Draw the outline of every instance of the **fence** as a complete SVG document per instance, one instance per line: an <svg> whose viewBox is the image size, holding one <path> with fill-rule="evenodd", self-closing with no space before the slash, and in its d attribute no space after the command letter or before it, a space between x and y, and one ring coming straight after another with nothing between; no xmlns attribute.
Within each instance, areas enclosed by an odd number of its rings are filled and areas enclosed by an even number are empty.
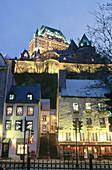
<svg viewBox="0 0 112 170"><path fill-rule="evenodd" d="M24 166L23 168L23 163L20 159L20 161L7 160L8 161L4 160L1 160L0 162L0 166L4 167L5 168L7 169L5 170L23 170L21 169L28 170L112 170L112 161L106 161L108 160L102 161L96 161L92 160L92 164L89 163L91 163L89 159L89 161L79 161L78 164L79 165L77 168L76 163L76 161L74 160L70 161L72 160L63 160L65 161L57 160L43 160L40 159L36 160L30 160L30 163L28 168L27 163L26 161Z"/></svg>

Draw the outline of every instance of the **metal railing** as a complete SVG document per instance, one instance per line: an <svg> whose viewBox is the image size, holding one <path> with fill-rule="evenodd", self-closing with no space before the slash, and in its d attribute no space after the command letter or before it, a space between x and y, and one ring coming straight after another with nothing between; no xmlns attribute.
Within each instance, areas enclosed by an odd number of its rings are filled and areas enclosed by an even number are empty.
<svg viewBox="0 0 112 170"><path fill-rule="evenodd" d="M107 160L99 161L97 160L95 161L91 159L84 161L79 161L78 164L78 168L76 165L76 160L47 160L43 159L31 160L31 158L29 164L28 165L28 161L25 161L24 166L23 168L23 161L19 160L0 160L0 166L4 167L7 170L23 170L21 169L28 170L112 170L112 161Z"/></svg>

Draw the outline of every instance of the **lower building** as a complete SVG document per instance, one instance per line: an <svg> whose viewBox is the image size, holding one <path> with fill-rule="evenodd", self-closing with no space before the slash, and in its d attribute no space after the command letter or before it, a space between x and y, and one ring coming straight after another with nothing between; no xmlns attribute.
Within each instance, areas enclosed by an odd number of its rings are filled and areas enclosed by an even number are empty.
<svg viewBox="0 0 112 170"><path fill-rule="evenodd" d="M1 153L2 158L7 158L18 159L23 158L23 155L27 155L28 152L38 157L39 143L39 128L40 100L40 85L38 84L34 86L12 86L6 100L5 107L3 119L3 126L2 145L2 155Z"/></svg>
<svg viewBox="0 0 112 170"><path fill-rule="evenodd" d="M50 99L41 99L41 104L40 119L40 133L45 133L49 132L50 133L56 133L57 127L56 110L54 109L50 109Z"/></svg>
<svg viewBox="0 0 112 170"><path fill-rule="evenodd" d="M96 158L101 157L99 156L108 155L106 156L112 155L112 132L109 131L109 123L108 119L110 115L105 109L105 98L104 93L108 93L110 91L109 90L104 83L103 83L99 80L82 80L66 79L66 87L61 89L61 92L59 96L58 111L58 150L60 155L66 157L64 156L68 153L75 157L76 153L76 146L78 153L78 157L83 158L88 158L89 154L91 154ZM73 120L76 124L77 121L77 133L76 130L76 126L74 125L73 127ZM81 126L81 131L79 131L79 126L81 120L82 128Z"/></svg>

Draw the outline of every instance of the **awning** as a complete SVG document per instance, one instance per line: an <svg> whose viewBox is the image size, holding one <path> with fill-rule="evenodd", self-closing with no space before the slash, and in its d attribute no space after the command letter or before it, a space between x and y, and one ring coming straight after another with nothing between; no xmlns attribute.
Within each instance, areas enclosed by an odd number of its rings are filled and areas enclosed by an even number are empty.
<svg viewBox="0 0 112 170"><path fill-rule="evenodd" d="M24 141L24 138L17 138L16 141L16 143L22 143L23 145ZM28 139L27 140L26 138L25 143L28 143Z"/></svg>
<svg viewBox="0 0 112 170"><path fill-rule="evenodd" d="M4 143L9 143L10 139L11 138L6 138L1 142Z"/></svg>

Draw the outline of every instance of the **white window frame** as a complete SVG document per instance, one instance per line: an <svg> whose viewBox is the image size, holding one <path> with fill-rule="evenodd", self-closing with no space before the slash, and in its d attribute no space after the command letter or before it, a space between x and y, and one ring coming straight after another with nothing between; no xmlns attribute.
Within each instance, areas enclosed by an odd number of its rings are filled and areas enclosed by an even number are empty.
<svg viewBox="0 0 112 170"><path fill-rule="evenodd" d="M104 103L98 103L98 110L100 111L104 111L105 105Z"/></svg>
<svg viewBox="0 0 112 170"><path fill-rule="evenodd" d="M66 132L66 141L69 142L71 141L71 132Z"/></svg>
<svg viewBox="0 0 112 170"><path fill-rule="evenodd" d="M107 140L107 141L111 141L112 139L112 137L111 132L107 132L106 136Z"/></svg>
<svg viewBox="0 0 112 170"><path fill-rule="evenodd" d="M27 100L31 100L29 101L33 100L33 95L31 94L27 94Z"/></svg>
<svg viewBox="0 0 112 170"><path fill-rule="evenodd" d="M98 141L98 137L96 132L93 132L92 135L94 143L96 141Z"/></svg>
<svg viewBox="0 0 112 170"><path fill-rule="evenodd" d="M91 103L88 102L84 105L86 105L86 110L89 111L87 110L91 111L92 109Z"/></svg>
<svg viewBox="0 0 112 170"><path fill-rule="evenodd" d="M81 131L80 136L80 141L85 141L85 133L82 133Z"/></svg>
<svg viewBox="0 0 112 170"><path fill-rule="evenodd" d="M14 100L14 94L10 93L9 96L9 100Z"/></svg>
<svg viewBox="0 0 112 170"><path fill-rule="evenodd" d="M78 103L73 103L73 111L79 111L79 108Z"/></svg>

